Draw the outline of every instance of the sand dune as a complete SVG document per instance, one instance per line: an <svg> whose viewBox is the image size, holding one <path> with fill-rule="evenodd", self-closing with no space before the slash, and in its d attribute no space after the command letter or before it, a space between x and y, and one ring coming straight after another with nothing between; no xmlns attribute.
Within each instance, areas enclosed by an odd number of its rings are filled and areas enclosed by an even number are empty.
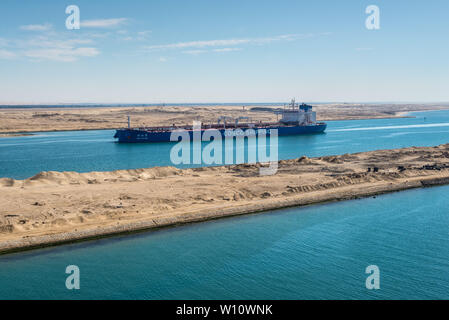
<svg viewBox="0 0 449 320"><path fill-rule="evenodd" d="M108 172L92 172L88 173L68 172L55 172L57 171L42 172L26 180L22 180L4 179L3 186L9 186L13 185L20 186L31 186L54 185L81 185L106 183L125 182L142 181L159 178L182 174L182 170L172 167L155 167L153 168L141 169L119 170Z"/></svg>
<svg viewBox="0 0 449 320"><path fill-rule="evenodd" d="M181 170L171 167L84 173L70 172L42 172L26 180L0 179L0 252L51 244L158 227L268 210L285 207L348 199L411 188L449 183L449 144L436 147L387 150L314 158L303 157L299 159L280 161L278 173L272 176L259 176L260 164L252 165L245 164L229 166L188 169Z"/></svg>

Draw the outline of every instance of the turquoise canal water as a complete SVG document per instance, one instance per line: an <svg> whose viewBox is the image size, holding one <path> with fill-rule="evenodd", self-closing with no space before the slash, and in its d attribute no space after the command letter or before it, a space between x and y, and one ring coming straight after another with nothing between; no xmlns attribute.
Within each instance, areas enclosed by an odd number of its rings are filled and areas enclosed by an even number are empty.
<svg viewBox="0 0 449 320"><path fill-rule="evenodd" d="M449 299L449 186L428 189L413 190L372 198L276 211L268 213L225 219L139 234L8 255L0 257L0 299L61 299L285 299ZM65 286L65 267L76 264L80 269L80 290L68 291ZM375 291L366 290L365 267L376 264L380 270L380 289Z"/></svg>
<svg viewBox="0 0 449 320"><path fill-rule="evenodd" d="M449 186L406 191L372 198L275 211L262 214L238 217L131 235L0 256L0 299L97 299L101 298L116 299L333 299L449 299ZM43 170L58 170L91 171L136 168L170 164L168 155L172 144L119 145L111 141L113 131L87 131L47 133L33 136L0 139L0 176L25 178ZM417 118L330 122L326 135L279 137L279 158L294 158L302 155L315 156L411 146L430 146L449 142L449 111L418 113ZM69 291L65 287L67 265L78 265L81 273L81 290ZM380 270L380 290L370 291L365 288L365 267L376 264Z"/></svg>
<svg viewBox="0 0 449 320"><path fill-rule="evenodd" d="M0 177L9 177L19 179L28 178L42 171L76 171L80 172L99 171L107 171L119 169L129 169L173 165L170 159L170 151L174 144L170 143L144 144L121 144L115 143L113 137L114 131L107 130L103 131L89 131L38 133L33 136L0 138ZM314 156L349 153L379 149L384 149L414 146L431 146L449 142L449 111L415 113L416 118L390 119L349 121L328 121L328 128L325 134L284 137L279 137L279 159L290 159L299 157L303 155Z"/></svg>

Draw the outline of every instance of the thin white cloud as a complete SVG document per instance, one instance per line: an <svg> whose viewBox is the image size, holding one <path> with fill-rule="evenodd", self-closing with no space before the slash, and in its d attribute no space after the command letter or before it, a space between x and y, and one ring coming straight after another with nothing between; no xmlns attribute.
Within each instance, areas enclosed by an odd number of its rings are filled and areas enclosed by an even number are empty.
<svg viewBox="0 0 449 320"><path fill-rule="evenodd" d="M71 62L76 61L83 57L92 57L96 56L100 53L98 49L90 46L86 48L84 45L94 42L90 39L71 39L65 40L55 39L51 39L44 37L39 37L28 41L25 44L26 49L23 51L23 55L30 58L42 60L47 60L65 62Z"/></svg>
<svg viewBox="0 0 449 320"><path fill-rule="evenodd" d="M145 31L141 31L137 33L139 36L145 36L152 33L152 32L151 30L147 30Z"/></svg>
<svg viewBox="0 0 449 320"><path fill-rule="evenodd" d="M109 32L90 32L88 35L88 37L92 38L103 39L110 37L113 33Z"/></svg>
<svg viewBox="0 0 449 320"><path fill-rule="evenodd" d="M250 42L250 39L232 39L230 40L218 40L202 41L182 42L170 44L162 45L155 45L146 47L149 49L168 49L191 48L201 48L205 47L224 46L238 45Z"/></svg>
<svg viewBox="0 0 449 320"><path fill-rule="evenodd" d="M128 33L121 33L128 36L121 38L121 40L128 41L147 41L149 36L149 35L153 32L148 30L146 31L142 31L135 33L132 34Z"/></svg>
<svg viewBox="0 0 449 320"><path fill-rule="evenodd" d="M239 51L243 50L240 48L216 48L218 49L206 50L199 49L197 50L188 50L182 51L182 53L192 55L197 55L201 54L214 52L219 53L223 53Z"/></svg>
<svg viewBox="0 0 449 320"><path fill-rule="evenodd" d="M243 49L239 48L221 48L217 49L214 49L211 51L216 52L229 52L240 51Z"/></svg>
<svg viewBox="0 0 449 320"><path fill-rule="evenodd" d="M187 51L182 51L182 53L192 55L197 55L208 52L207 50L185 50Z"/></svg>
<svg viewBox="0 0 449 320"><path fill-rule="evenodd" d="M29 31L47 31L51 29L52 29L52 25L47 23L43 24L38 24L26 25L20 26L21 31L22 30Z"/></svg>
<svg viewBox="0 0 449 320"><path fill-rule="evenodd" d="M159 60L159 62L167 62L167 58L163 57L160 57Z"/></svg>
<svg viewBox="0 0 449 320"><path fill-rule="evenodd" d="M25 56L30 58L42 60L48 60L64 62L72 62L77 60L82 57L92 57L96 56L100 53L98 49L90 47L81 47L79 48L52 48L29 50L24 52Z"/></svg>
<svg viewBox="0 0 449 320"><path fill-rule="evenodd" d="M90 39L70 39L64 40L58 39L54 39L44 36L40 36L42 37L37 37L30 39L26 41L18 41L18 45L22 47L28 47L53 48L69 49L79 45L91 44L93 41Z"/></svg>
<svg viewBox="0 0 449 320"><path fill-rule="evenodd" d="M0 49L0 59L11 59L16 57L16 54L13 52L6 50Z"/></svg>
<svg viewBox="0 0 449 320"><path fill-rule="evenodd" d="M372 51L373 49L374 48L364 47L359 47L361 48L356 48L356 51Z"/></svg>
<svg viewBox="0 0 449 320"><path fill-rule="evenodd" d="M124 37L120 38L120 40L127 41L147 41L152 31L147 30L147 31L132 32L128 32L124 30L120 30L116 32Z"/></svg>
<svg viewBox="0 0 449 320"><path fill-rule="evenodd" d="M125 24L126 23L128 19L126 18L112 18L110 19L105 19L89 20L81 21L81 28L106 28L113 27Z"/></svg>
<svg viewBox="0 0 449 320"><path fill-rule="evenodd" d="M87 45L93 43L92 39L84 38L76 38L66 39L66 34L59 34L55 32L50 32L50 33L34 35L30 38L24 39L18 39L8 40L7 50L0 49L0 58L4 59L17 58L27 58L40 61L44 60L64 62L72 62L84 57L93 57L99 55L100 51L92 45Z"/></svg>
<svg viewBox="0 0 449 320"><path fill-rule="evenodd" d="M184 42L180 42L168 44L157 45L147 46L146 49L151 50L181 49L194 48L219 47L226 47L242 45L247 44L266 44L274 42L285 41L293 41L313 37L316 35L312 34L286 34L272 37L258 38L231 39L219 40L196 41Z"/></svg>

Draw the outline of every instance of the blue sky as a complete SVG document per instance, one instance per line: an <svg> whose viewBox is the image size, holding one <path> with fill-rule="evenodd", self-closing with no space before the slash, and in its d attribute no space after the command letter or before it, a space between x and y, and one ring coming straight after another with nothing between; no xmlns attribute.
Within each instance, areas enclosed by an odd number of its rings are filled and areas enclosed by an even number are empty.
<svg viewBox="0 0 449 320"><path fill-rule="evenodd" d="M445 0L413 1L397 0L344 1L326 0L307 1L293 0L113 0L77 0L71 1L49 0L1 0L0 8L0 103L101 103L262 102L287 101L292 97L305 101L361 102L366 101L449 101L449 2ZM73 4L80 8L81 26L80 30L67 30L65 7ZM377 5L380 9L380 30L368 30L365 26L367 5Z"/></svg>

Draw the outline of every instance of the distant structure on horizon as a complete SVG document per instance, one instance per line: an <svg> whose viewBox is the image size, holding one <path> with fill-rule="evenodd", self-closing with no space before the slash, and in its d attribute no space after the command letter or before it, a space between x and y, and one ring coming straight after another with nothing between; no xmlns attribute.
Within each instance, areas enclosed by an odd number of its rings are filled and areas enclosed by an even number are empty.
<svg viewBox="0 0 449 320"><path fill-rule="evenodd" d="M217 123L205 125L201 129L201 131L213 129L217 130L221 133L222 137L233 136L254 136L258 135L260 130L264 130L264 133L268 136L276 131L278 136L309 134L323 133L327 127L326 123L317 122L316 117L316 113L311 105L304 104L298 105L293 98L291 103L284 106L283 110L274 112L282 117L278 122L252 122L249 117L232 118L223 116L219 117ZM117 129L114 137L121 143L135 143L170 142L172 132L176 130L186 130L192 139L195 129L192 125L157 127L131 128L131 119L128 115L128 127L123 129ZM241 122L241 120L247 120L247 122Z"/></svg>

